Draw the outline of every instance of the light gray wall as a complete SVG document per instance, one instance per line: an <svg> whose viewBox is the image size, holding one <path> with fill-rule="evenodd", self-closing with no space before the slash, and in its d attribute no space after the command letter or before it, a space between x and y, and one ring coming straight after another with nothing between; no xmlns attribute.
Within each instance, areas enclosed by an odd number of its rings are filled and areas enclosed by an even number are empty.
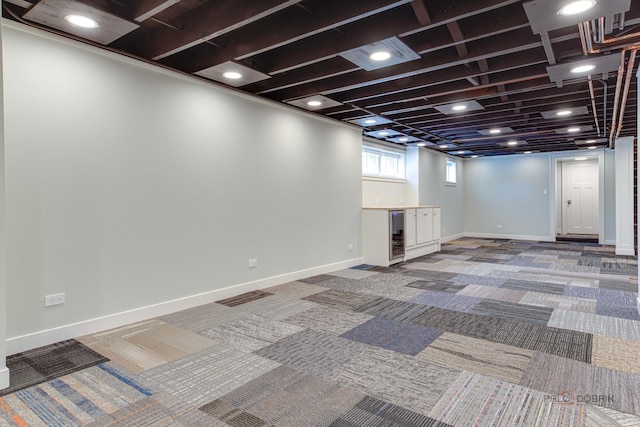
<svg viewBox="0 0 640 427"><path fill-rule="evenodd" d="M454 186L445 185L445 155L428 149L419 149L419 172L420 176L419 195L419 204L424 205L440 205L442 209L442 236L444 240L464 234L464 215L465 205L464 201L465 175L466 174L464 161L457 159L458 184Z"/></svg>
<svg viewBox="0 0 640 427"><path fill-rule="evenodd" d="M6 306L6 254L5 209L5 168L4 127L4 109L3 104L4 100L3 91L2 40L2 29L0 26L0 389L8 387L9 383L8 373L6 369L6 324L5 320Z"/></svg>
<svg viewBox="0 0 640 427"><path fill-rule="evenodd" d="M528 236L534 238L541 238L549 235L550 219L549 195L544 195L544 189L549 194L549 170L550 164L548 155L512 155L471 159L465 161L465 232L481 235L495 235ZM496 227L502 224L502 228Z"/></svg>
<svg viewBox="0 0 640 427"><path fill-rule="evenodd" d="M8 256L7 328L9 338L234 285L361 257L361 139L360 130L251 98L33 30L13 23L4 29L5 64ZM44 309L43 295L65 291L68 302L63 306ZM247 269L249 258L258 258L258 269ZM348 243L356 245L353 253L347 250Z"/></svg>

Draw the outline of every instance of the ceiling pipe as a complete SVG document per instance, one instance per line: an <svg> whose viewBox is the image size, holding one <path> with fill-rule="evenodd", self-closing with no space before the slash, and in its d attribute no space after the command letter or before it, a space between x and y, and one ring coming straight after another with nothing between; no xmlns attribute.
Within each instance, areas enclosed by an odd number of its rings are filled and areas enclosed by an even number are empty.
<svg viewBox="0 0 640 427"><path fill-rule="evenodd" d="M613 107L613 112L611 124L611 128L609 136L609 148L614 148L613 137L616 129L617 123L617 112L620 95L622 84L622 80L624 71L624 67L626 54L626 50L621 51L621 59L618 71L617 81Z"/></svg>
<svg viewBox="0 0 640 427"><path fill-rule="evenodd" d="M623 119L627 100L631 79L632 79L633 69L635 62L636 54L637 50L632 48L630 55L627 68L626 76L625 85L622 97L619 116L619 123L617 127L615 138L616 139L618 138L621 132L623 124Z"/></svg>
<svg viewBox="0 0 640 427"><path fill-rule="evenodd" d="M600 136L601 132L597 115L597 110L594 90L593 83L591 75L587 75L589 91L591 100L593 118L596 126L597 134ZM586 32L584 28L584 23L579 23L578 26L583 52L584 55L587 56L590 49L591 42L590 38L586 38ZM588 23L586 26L588 27Z"/></svg>

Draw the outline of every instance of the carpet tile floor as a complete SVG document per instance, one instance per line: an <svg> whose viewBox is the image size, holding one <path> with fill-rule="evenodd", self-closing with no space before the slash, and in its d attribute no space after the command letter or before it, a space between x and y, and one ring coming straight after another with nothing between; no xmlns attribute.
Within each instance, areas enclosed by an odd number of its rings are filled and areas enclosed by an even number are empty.
<svg viewBox="0 0 640 427"><path fill-rule="evenodd" d="M365 265L311 277L230 298L157 318L10 356L7 361L12 375L10 388L0 392L0 426L210 426L214 427L315 426L340 427L377 426L420 427L513 426L640 427L640 316L637 311L637 258L615 255L614 248L590 243L517 241L463 238L442 245L441 252L389 267Z"/></svg>

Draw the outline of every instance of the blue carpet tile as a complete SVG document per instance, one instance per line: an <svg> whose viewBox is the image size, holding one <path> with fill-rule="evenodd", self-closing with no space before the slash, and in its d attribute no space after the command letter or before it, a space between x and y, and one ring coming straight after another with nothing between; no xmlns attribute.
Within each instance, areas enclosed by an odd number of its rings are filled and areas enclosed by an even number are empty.
<svg viewBox="0 0 640 427"><path fill-rule="evenodd" d="M442 334L442 332L436 329L423 327L415 325L382 318L374 318L355 328L341 335L341 337L367 344L410 355L416 355Z"/></svg>
<svg viewBox="0 0 640 427"><path fill-rule="evenodd" d="M469 312L483 300L478 298L442 292L426 291L423 293L410 299L409 302L415 303L462 312Z"/></svg>

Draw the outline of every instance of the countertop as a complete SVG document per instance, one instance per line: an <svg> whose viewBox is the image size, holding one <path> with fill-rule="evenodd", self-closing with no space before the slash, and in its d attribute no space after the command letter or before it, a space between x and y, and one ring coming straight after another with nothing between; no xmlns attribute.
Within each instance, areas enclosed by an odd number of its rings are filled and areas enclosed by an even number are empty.
<svg viewBox="0 0 640 427"><path fill-rule="evenodd" d="M372 210L402 210L406 209L429 208L440 208L440 206L438 205L422 205L416 206L408 205L406 206L374 206L368 207L370 206L365 206L361 209Z"/></svg>

